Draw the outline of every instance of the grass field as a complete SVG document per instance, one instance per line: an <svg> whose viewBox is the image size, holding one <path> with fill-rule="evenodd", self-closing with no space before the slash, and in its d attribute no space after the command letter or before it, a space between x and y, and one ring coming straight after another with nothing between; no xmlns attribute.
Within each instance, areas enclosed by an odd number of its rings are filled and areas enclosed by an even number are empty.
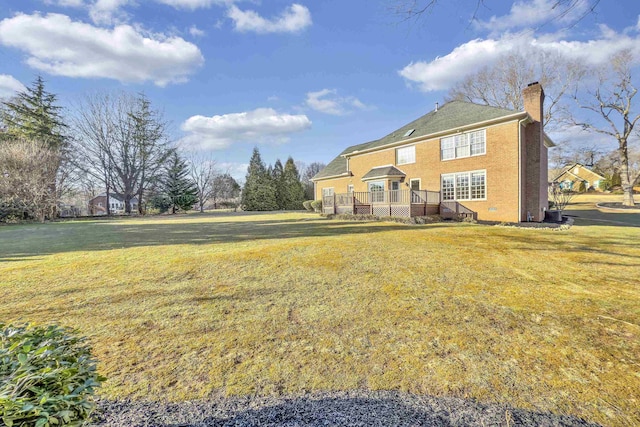
<svg viewBox="0 0 640 427"><path fill-rule="evenodd" d="M581 222L567 231L536 230L454 223L415 226L387 223L351 223L325 220L309 213L233 214L70 222L0 227L0 319L7 321L55 322L75 327L91 338L101 373L109 378L100 392L105 397L179 401L216 395L293 394L320 390L389 389L498 402L532 410L573 415L608 425L640 425L640 228Z"/></svg>

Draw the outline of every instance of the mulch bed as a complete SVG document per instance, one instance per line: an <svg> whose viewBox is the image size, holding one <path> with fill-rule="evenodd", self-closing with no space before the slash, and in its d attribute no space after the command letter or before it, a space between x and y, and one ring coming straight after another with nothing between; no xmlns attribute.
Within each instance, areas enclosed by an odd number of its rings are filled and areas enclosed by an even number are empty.
<svg viewBox="0 0 640 427"><path fill-rule="evenodd" d="M294 397L254 397L214 398L210 400L176 403L135 402L127 400L117 401L100 401L96 421L93 426L119 426L140 427L147 426L170 427L249 426L463 426L560 426L569 427L598 426L579 418L512 408L497 404L482 404L472 400L423 396L391 391L361 391L317 393Z"/></svg>

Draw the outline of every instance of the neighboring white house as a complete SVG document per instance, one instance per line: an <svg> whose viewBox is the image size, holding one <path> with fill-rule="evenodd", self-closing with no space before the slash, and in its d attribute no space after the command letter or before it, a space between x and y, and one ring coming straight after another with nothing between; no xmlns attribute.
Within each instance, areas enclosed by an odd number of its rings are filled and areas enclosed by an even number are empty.
<svg viewBox="0 0 640 427"><path fill-rule="evenodd" d="M107 197L106 193L101 193L88 201L88 208L90 215L107 215ZM110 192L109 197L109 210L111 214L125 214L125 209L124 196ZM132 213L137 212L138 206L138 201L137 197L131 198L131 207Z"/></svg>

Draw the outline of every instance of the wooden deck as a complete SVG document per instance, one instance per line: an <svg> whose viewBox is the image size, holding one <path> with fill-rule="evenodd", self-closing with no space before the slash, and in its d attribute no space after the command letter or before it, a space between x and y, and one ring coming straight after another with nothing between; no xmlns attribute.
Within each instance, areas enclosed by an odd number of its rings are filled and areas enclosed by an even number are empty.
<svg viewBox="0 0 640 427"><path fill-rule="evenodd" d="M421 190L390 190L388 191L342 193L323 197L323 214L369 214L379 216L388 216L411 217L439 214L440 200L440 192Z"/></svg>

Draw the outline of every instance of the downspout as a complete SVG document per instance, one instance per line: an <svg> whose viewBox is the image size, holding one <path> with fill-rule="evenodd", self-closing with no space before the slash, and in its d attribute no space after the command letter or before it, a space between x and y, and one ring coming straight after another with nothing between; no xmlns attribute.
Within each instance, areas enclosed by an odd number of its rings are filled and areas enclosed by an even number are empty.
<svg viewBox="0 0 640 427"><path fill-rule="evenodd" d="M518 121L518 213L519 223L522 219L522 153L522 126L524 122L529 120L529 117L525 117L525 118Z"/></svg>

